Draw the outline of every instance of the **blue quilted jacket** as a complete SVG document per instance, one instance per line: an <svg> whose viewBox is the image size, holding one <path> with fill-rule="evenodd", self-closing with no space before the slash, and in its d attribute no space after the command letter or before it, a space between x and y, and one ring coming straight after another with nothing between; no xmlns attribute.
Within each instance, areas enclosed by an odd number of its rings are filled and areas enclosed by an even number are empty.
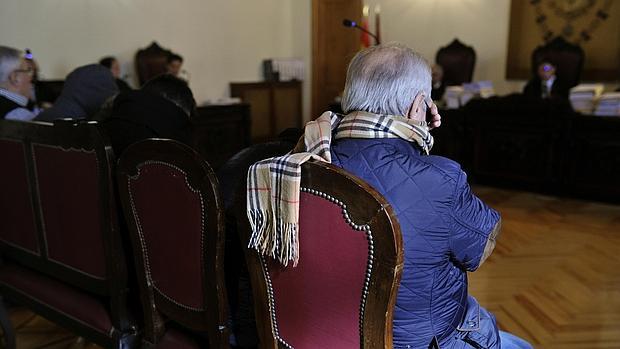
<svg viewBox="0 0 620 349"><path fill-rule="evenodd" d="M364 180L380 192L394 208L402 230L404 246L404 270L398 293L393 324L394 348L427 348L434 336L442 349L451 348L499 348L500 344L497 326L493 315L480 306L473 297L468 296L467 285L467 272L476 270L482 261L485 248L490 252L494 246L500 218L498 213L487 206L471 192L465 174L457 163L443 157L422 155L418 147L402 139L335 139L331 146L332 162Z"/></svg>

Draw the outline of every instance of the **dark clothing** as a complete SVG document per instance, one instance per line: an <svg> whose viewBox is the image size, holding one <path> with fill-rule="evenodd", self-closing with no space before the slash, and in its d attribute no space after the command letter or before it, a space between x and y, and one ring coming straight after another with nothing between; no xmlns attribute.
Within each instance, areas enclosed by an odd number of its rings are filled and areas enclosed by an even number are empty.
<svg viewBox="0 0 620 349"><path fill-rule="evenodd" d="M35 120L46 121L51 121L61 118L70 118L74 119L85 118L91 118L100 108L104 102L118 92L118 88L110 71L106 68L98 64L90 64L92 65L83 66L76 69L68 75L63 87L61 94L52 107L40 113Z"/></svg>
<svg viewBox="0 0 620 349"><path fill-rule="evenodd" d="M332 163L356 175L380 192L395 210L402 231L404 254L404 267L395 307L393 325L393 348L427 348L433 337L437 336L441 348L499 348L499 334L493 315L480 306L473 297L468 297L467 272L476 270L482 262L488 246L494 243L500 217L498 213L486 205L472 193L466 179L466 175L457 163L444 157L423 155L419 148L402 139L338 139L331 144ZM466 343L475 343L480 346L474 346Z"/></svg>
<svg viewBox="0 0 620 349"><path fill-rule="evenodd" d="M546 93L548 96L544 98L543 89L543 84L540 78L536 77L529 81L524 88L523 93L526 97L533 99L541 99L545 98L554 99L563 99L568 100L570 88L567 84L563 83L558 77L552 85L551 90Z"/></svg>
<svg viewBox="0 0 620 349"><path fill-rule="evenodd" d="M15 109L20 108L24 108L21 106L15 102L8 99L3 96L0 96L0 118L4 119L7 114Z"/></svg>
<svg viewBox="0 0 620 349"><path fill-rule="evenodd" d="M241 348L255 348L258 344L258 337L253 309L253 302L248 273L243 250L247 245L247 241L241 242L235 217L235 203L236 195L242 190L245 194L245 186L248 169L254 163L267 158L284 155L294 147L296 138L301 133L290 130L291 139L287 140L282 138L287 138L287 134L281 134L281 140L253 145L242 150L229 159L217 172L218 181L224 204L226 224L225 267L226 282L232 327L232 331L235 336L237 346Z"/></svg>
<svg viewBox="0 0 620 349"><path fill-rule="evenodd" d="M132 89L124 80L117 78L115 80L116 85L117 85L119 92L124 92L131 91Z"/></svg>
<svg viewBox="0 0 620 349"><path fill-rule="evenodd" d="M434 101L439 101L442 99L445 92L445 87L446 87L443 83L436 87L433 86L433 87L431 91L431 99Z"/></svg>
<svg viewBox="0 0 620 349"><path fill-rule="evenodd" d="M108 116L100 122L111 140L112 146L116 155L120 155L123 150L132 143L149 138L163 138L176 140L191 146L191 126L190 119L180 107L162 97L139 90L133 90L118 95L114 100L112 108Z"/></svg>

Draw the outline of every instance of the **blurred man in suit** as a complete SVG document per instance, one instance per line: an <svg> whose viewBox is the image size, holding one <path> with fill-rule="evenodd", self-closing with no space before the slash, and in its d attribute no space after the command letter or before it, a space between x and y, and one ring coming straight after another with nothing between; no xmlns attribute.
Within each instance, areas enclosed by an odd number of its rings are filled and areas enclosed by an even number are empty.
<svg viewBox="0 0 620 349"><path fill-rule="evenodd" d="M523 92L525 96L535 99L568 99L569 92L569 88L556 74L556 66L548 61L543 61L538 65L536 74L526 85Z"/></svg>

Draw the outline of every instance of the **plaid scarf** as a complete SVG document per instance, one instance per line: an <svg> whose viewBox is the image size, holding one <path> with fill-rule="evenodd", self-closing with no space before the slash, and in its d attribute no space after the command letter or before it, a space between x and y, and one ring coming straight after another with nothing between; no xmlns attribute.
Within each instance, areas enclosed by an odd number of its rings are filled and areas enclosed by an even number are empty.
<svg viewBox="0 0 620 349"><path fill-rule="evenodd" d="M256 163L249 168L247 186L247 213L252 229L252 233L248 247L256 249L259 253L273 257L286 267L291 260L296 267L299 259L299 245L298 232L301 165L311 158L331 163L330 145L333 132L335 139L348 138L399 138L418 144L427 156L434 142L425 123L399 116L381 115L365 112L353 112L343 117L335 113L325 112L320 117L306 125L304 133L305 151L299 152L298 147L286 155L263 160Z"/></svg>

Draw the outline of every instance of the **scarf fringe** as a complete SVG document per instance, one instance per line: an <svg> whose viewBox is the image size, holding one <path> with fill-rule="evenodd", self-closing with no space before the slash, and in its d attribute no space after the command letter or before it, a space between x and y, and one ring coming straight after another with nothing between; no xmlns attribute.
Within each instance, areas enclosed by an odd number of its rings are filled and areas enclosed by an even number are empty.
<svg viewBox="0 0 620 349"><path fill-rule="evenodd" d="M252 230L252 234L247 248L254 248L259 254L269 256L275 259L284 266L287 266L289 262L293 261L293 267L297 266L299 259L298 223L285 222L279 218L273 223L274 214L267 214L265 211L253 210L248 212Z"/></svg>

